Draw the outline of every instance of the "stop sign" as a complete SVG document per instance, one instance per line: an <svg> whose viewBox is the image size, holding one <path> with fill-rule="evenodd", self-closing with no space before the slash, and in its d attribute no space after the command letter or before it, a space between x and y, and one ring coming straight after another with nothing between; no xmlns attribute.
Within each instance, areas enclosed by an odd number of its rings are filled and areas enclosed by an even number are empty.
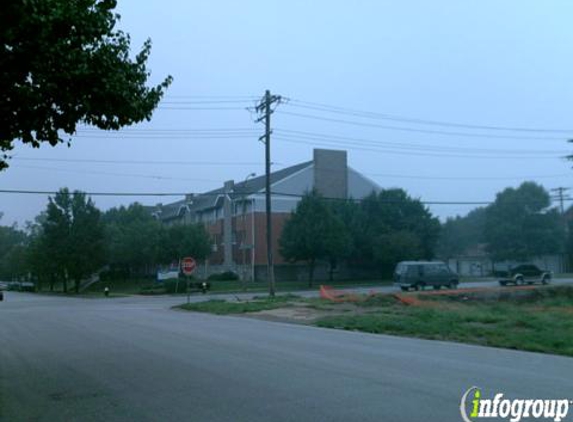
<svg viewBox="0 0 573 422"><path fill-rule="evenodd" d="M181 268L184 274L188 276L192 274L196 268L196 261L191 257L185 257L187 258L183 258L181 264Z"/></svg>

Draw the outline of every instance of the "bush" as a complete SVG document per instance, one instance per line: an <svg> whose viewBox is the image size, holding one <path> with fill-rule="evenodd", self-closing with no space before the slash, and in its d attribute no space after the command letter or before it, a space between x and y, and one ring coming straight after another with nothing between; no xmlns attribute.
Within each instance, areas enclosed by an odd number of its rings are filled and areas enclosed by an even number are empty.
<svg viewBox="0 0 573 422"><path fill-rule="evenodd" d="M159 285L155 286L150 286L142 287L140 291L140 294L145 295L151 295L166 294L166 289L162 286Z"/></svg>
<svg viewBox="0 0 573 422"><path fill-rule="evenodd" d="M227 271L220 273L216 274L212 274L208 276L208 280L213 281L232 281L239 280L239 275L232 271Z"/></svg>
<svg viewBox="0 0 573 422"><path fill-rule="evenodd" d="M175 280L177 279L171 279L169 280L165 280L163 283L163 288L165 289L165 293L183 293L187 292L187 281L184 279Z"/></svg>

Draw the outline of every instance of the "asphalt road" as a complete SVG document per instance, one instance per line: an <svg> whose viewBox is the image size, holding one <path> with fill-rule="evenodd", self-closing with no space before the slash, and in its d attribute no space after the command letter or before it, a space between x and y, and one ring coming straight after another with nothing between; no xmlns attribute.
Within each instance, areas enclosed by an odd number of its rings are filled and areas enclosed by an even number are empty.
<svg viewBox="0 0 573 422"><path fill-rule="evenodd" d="M153 422L184 421L377 421L403 422L410 421L460 421L459 405L462 394L471 386L480 386L488 397L499 391L507 396L527 398L573 398L573 359L561 357L440 342L323 329L236 317L225 317L170 310L169 305L181 302L182 298L156 298L80 299L7 292L5 301L0 303L0 422L34 421L58 422L121 421ZM573 421L573 408L568 419Z"/></svg>

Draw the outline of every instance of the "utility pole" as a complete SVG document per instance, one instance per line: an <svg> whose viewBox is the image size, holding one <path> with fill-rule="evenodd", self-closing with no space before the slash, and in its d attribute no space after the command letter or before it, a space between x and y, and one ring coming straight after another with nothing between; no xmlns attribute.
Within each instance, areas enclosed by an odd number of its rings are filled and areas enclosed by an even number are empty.
<svg viewBox="0 0 573 422"><path fill-rule="evenodd" d="M266 181L265 185L266 209L266 232L267 254L267 269L269 284L269 296L275 297L275 282L272 245L271 193L270 188L271 157L270 154L271 133L272 133L270 121L273 111L271 107L274 102L278 104L282 101L282 96L271 95L270 91L266 90L265 94L255 109L259 113L263 115L255 121L259 122L264 121L265 125L265 134L258 139L265 143L265 165Z"/></svg>
<svg viewBox="0 0 573 422"><path fill-rule="evenodd" d="M563 187L559 187L557 188L551 189L552 192L557 192L557 194L560 204L560 209L561 215L564 215L564 192L569 190L569 188Z"/></svg>

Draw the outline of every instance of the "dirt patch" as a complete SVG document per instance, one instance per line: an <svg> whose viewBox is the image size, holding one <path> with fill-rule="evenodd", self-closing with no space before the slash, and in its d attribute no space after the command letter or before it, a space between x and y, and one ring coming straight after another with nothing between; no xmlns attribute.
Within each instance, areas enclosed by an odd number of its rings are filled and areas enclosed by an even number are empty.
<svg viewBox="0 0 573 422"><path fill-rule="evenodd" d="M285 322L309 325L313 324L318 320L327 317L347 315L361 315L376 312L379 308L371 307L367 308L358 306L353 303L331 303L327 301L323 301L318 305L314 303L298 302L292 302L286 307L245 314L244 316L247 317L273 321Z"/></svg>

